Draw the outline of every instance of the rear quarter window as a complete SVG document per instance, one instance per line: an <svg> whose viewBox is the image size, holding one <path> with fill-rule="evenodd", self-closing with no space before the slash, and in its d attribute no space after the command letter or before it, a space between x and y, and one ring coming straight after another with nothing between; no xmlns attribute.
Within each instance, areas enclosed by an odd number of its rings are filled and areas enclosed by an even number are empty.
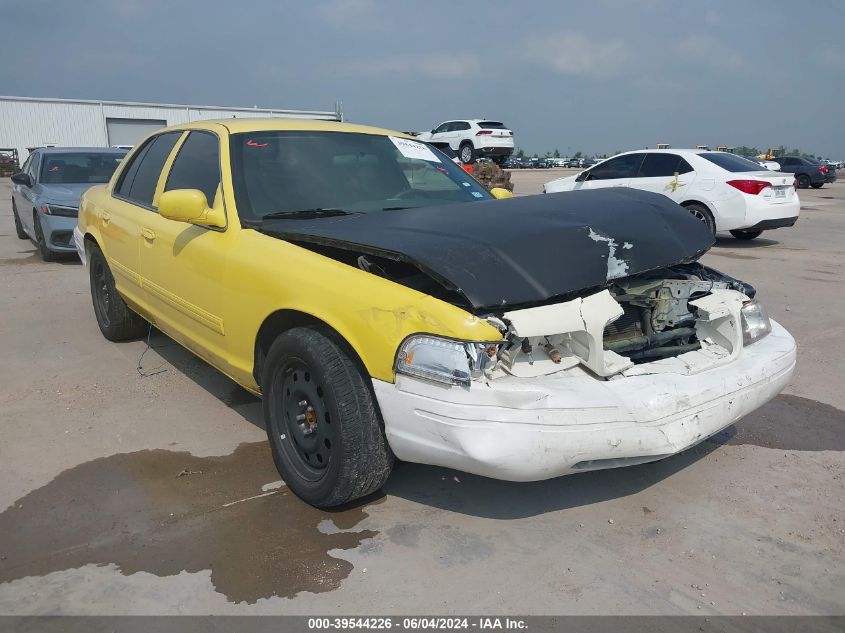
<svg viewBox="0 0 845 633"><path fill-rule="evenodd" d="M760 171L765 169L757 163L733 154L717 152L706 152L698 155L702 158L732 173Z"/></svg>

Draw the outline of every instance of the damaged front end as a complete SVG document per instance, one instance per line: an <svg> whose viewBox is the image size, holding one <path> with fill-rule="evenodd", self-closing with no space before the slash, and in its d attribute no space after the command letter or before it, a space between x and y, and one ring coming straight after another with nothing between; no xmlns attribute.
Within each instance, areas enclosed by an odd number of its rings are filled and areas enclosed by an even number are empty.
<svg viewBox="0 0 845 633"><path fill-rule="evenodd" d="M468 386L474 381L486 382L507 376L529 378L565 372L576 374L586 372L602 379L657 373L694 374L730 361L738 355L743 346L760 339L772 330L767 315L754 299L755 291L751 286L698 263L679 265L615 280L602 290L564 302L525 309L488 314L484 318L501 332L503 340L478 343L450 340L430 335L413 335L404 341L397 354L396 372L449 384Z"/></svg>

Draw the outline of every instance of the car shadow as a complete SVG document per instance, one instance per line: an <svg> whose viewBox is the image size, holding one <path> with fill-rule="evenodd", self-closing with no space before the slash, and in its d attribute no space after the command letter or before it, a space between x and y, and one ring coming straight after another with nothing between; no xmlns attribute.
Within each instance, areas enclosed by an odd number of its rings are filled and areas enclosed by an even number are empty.
<svg viewBox="0 0 845 633"><path fill-rule="evenodd" d="M714 247L719 248L744 249L751 249L774 246L781 244L777 240L761 237L756 238L752 240L740 240L730 236L717 235Z"/></svg>
<svg viewBox="0 0 845 633"><path fill-rule="evenodd" d="M386 494L456 513L491 519L506 520L520 519L626 497L641 492L693 464L729 441L735 433L734 427L729 427L719 435L672 457L648 464L574 474L537 482L511 482L492 479L438 467L407 463L402 463L397 466L384 488Z"/></svg>
<svg viewBox="0 0 845 633"><path fill-rule="evenodd" d="M240 415L244 420L261 429L265 429L262 410L261 399L246 390L231 379L192 353L162 332L153 327L149 339L150 349L160 356L168 370L176 371L191 379L195 383L226 406ZM151 375L158 371L159 362L145 357L141 370Z"/></svg>
<svg viewBox="0 0 845 633"><path fill-rule="evenodd" d="M730 426L726 431L678 455L656 462L623 468L581 473L539 482L507 482L469 474L440 467L403 462L398 462L383 491L352 503L351 508L370 503L384 495L397 497L457 513L495 519L517 519L574 507L589 505L635 494L690 466L733 438L736 431ZM169 365L168 370L180 372L255 427L265 430L261 400L154 328L150 338L151 348ZM149 360L150 367L157 367L157 361Z"/></svg>

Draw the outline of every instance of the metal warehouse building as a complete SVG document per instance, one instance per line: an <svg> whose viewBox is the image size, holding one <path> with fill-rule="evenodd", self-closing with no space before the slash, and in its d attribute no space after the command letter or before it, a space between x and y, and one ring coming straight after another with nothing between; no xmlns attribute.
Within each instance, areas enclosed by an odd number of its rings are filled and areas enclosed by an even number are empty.
<svg viewBox="0 0 845 633"><path fill-rule="evenodd" d="M28 149L50 145L61 146L99 146L134 145L151 132L165 126L207 119L258 117L275 117L330 120L343 120L339 101L334 111L313 111L147 103L0 96L0 148L17 148L22 163L28 155Z"/></svg>

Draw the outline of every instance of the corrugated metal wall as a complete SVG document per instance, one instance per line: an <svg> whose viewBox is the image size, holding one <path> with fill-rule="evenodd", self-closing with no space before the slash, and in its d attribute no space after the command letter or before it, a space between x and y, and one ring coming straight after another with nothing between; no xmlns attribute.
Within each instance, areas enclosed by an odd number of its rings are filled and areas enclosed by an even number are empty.
<svg viewBox="0 0 845 633"><path fill-rule="evenodd" d="M0 96L0 148L18 148L21 164L28 156L27 148L46 145L69 146L108 146L106 119L111 118L166 120L168 125L172 125L206 119L260 117L275 116L289 118L336 120L343 119L339 107L334 111L300 111L277 109L225 108L212 106L134 103L41 99Z"/></svg>

